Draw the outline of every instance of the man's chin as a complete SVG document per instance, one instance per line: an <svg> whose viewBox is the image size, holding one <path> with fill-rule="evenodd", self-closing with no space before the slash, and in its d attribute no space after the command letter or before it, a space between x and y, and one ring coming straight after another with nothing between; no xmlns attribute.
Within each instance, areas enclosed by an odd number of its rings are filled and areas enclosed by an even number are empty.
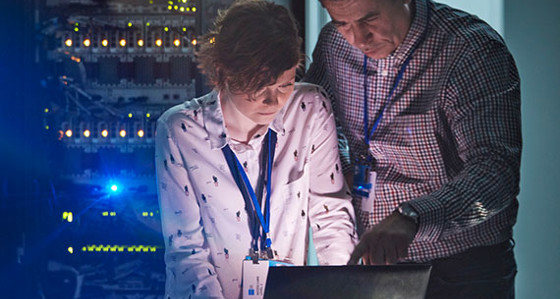
<svg viewBox="0 0 560 299"><path fill-rule="evenodd" d="M390 52L382 51L378 51L372 50L374 51L368 51L363 53L370 58L375 59L382 59L388 57L390 54Z"/></svg>
<svg viewBox="0 0 560 299"><path fill-rule="evenodd" d="M375 59L382 59L387 57L391 54L393 50L392 51L391 47L385 46L381 46L381 47L366 49L368 50L362 50L363 53L370 58Z"/></svg>

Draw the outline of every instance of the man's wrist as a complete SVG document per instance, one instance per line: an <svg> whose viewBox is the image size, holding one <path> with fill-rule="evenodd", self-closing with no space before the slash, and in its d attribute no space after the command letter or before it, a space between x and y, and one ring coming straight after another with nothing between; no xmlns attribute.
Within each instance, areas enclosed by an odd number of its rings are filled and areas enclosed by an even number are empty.
<svg viewBox="0 0 560 299"><path fill-rule="evenodd" d="M396 210L399 214L405 217L413 222L416 226L418 229L419 223L419 215L417 211L409 203L405 202L406 203L401 203Z"/></svg>

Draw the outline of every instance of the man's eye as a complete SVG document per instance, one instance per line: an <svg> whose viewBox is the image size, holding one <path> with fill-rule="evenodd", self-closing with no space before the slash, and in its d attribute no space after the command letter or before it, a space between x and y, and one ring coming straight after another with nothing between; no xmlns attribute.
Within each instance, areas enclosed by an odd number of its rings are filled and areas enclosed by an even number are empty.
<svg viewBox="0 0 560 299"><path fill-rule="evenodd" d="M348 23L343 23L333 22L334 26L339 29L343 28L347 28L348 27Z"/></svg>
<svg viewBox="0 0 560 299"><path fill-rule="evenodd" d="M374 16L370 17L366 19L365 20L366 23L370 23L376 20L377 20L378 17L377 16Z"/></svg>

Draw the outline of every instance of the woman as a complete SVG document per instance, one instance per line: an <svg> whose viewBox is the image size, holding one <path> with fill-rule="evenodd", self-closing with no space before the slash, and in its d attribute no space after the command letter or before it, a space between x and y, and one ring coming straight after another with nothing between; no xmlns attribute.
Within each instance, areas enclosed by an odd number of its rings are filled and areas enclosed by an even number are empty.
<svg viewBox="0 0 560 299"><path fill-rule="evenodd" d="M167 267L166 298L212 297L239 298L241 293L243 259L247 256L266 258L302 265L306 262L308 230L312 226L314 242L320 264L346 264L356 241L352 208L340 167L334 120L329 103L316 85L295 84L295 72L301 61L300 39L292 16L284 7L262 1L244 1L235 3L217 18L214 30L204 37L198 55L199 67L215 88L209 94L174 107L162 115L158 121L156 144L156 163L163 232L166 245L165 259Z"/></svg>

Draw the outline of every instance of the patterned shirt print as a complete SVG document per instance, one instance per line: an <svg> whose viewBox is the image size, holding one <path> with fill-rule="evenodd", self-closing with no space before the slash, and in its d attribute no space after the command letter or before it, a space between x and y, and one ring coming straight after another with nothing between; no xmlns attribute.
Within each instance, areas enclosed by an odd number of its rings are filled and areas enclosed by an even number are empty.
<svg viewBox="0 0 560 299"><path fill-rule="evenodd" d="M490 26L474 16L428 0L416 0L415 16L405 40L389 57L382 59L369 59L367 69L369 129L381 110L396 79L396 74L415 46L417 47L368 148L364 141L363 125L364 55L346 41L330 22L323 29L313 55L314 61L304 80L324 87L332 99L337 121L348 141L352 159L370 153L376 161L377 180L373 213L359 210L361 198L354 199L359 221L366 228L372 227L394 211L400 203L408 201L419 213L419 230L409 250L409 259L421 262L455 254L474 246L492 245L506 240L512 236L512 227L516 221L518 202L521 143L520 104L520 83L516 65L503 40ZM345 172L352 168L346 163L343 167Z"/></svg>
<svg viewBox="0 0 560 299"><path fill-rule="evenodd" d="M245 202L231 174L221 148L228 144L244 167L253 187L257 185L260 169L259 158L265 133L257 136L247 144L239 143L229 138L224 127L218 92L214 91L204 96L174 107L159 117L156 137L156 166L163 235L166 241L165 263L167 267L166 298L214 297L237 298L241 295L242 260L249 254L251 237ZM320 264L346 264L357 241L351 200L340 169L335 123L330 105L321 88L315 85L298 83L290 99L269 127L277 133L278 138L272 174L270 231L275 258L298 265L306 264L308 227L312 226L314 242Z"/></svg>

